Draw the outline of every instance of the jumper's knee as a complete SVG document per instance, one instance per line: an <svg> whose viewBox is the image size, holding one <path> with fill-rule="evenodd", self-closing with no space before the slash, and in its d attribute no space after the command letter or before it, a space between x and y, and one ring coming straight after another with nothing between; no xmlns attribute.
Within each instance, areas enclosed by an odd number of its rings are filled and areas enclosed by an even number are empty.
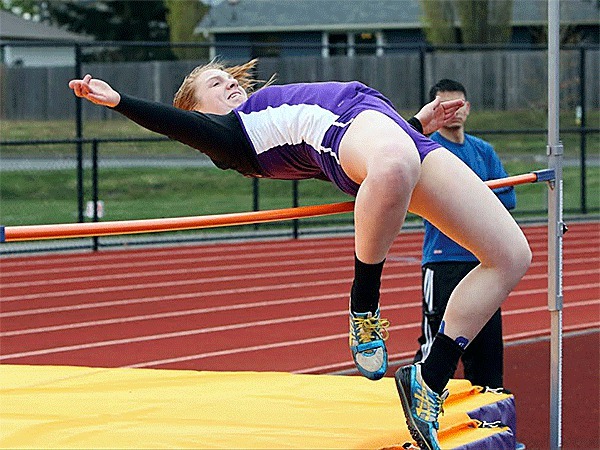
<svg viewBox="0 0 600 450"><path fill-rule="evenodd" d="M367 178L378 186L378 190L386 197L390 197L410 195L416 184L420 175L420 165L417 154L416 158L409 152L397 154L391 150L388 152L384 152L385 156L381 156L373 159L369 165Z"/></svg>
<svg viewBox="0 0 600 450"><path fill-rule="evenodd" d="M516 270L524 276L531 264L532 258L532 252L528 243L525 241L519 248L515 250L515 262Z"/></svg>
<svg viewBox="0 0 600 450"><path fill-rule="evenodd" d="M505 253L502 263L506 276L514 279L515 284L523 277L529 268L532 260L532 253L529 245L524 237L523 238L515 241L511 241Z"/></svg>

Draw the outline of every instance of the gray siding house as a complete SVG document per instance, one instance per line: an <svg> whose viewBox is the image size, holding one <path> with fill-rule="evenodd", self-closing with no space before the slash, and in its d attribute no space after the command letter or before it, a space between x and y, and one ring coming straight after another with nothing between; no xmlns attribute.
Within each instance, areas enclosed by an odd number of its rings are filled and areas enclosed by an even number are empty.
<svg viewBox="0 0 600 450"><path fill-rule="evenodd" d="M423 27L423 13L420 0L202 0L211 6L210 11L196 27L195 32L208 38L212 44L211 51L213 56L218 54L230 59L239 58L320 55L324 57L335 55L378 54L401 51L401 45L416 45L426 43ZM547 0L514 0L512 42L516 44L531 44L542 31L547 21ZM599 10L596 2L588 0L562 0L561 5L561 22L578 28L586 42L599 43Z"/></svg>
<svg viewBox="0 0 600 450"><path fill-rule="evenodd" d="M72 66L76 62L72 44L76 42L91 42L94 38L77 34L42 23L24 19L7 11L0 10L0 40L4 42L0 49L0 62L9 66L43 67L60 66ZM9 45L11 44L39 42L46 44L42 46L33 46ZM69 44L63 46L60 44Z"/></svg>

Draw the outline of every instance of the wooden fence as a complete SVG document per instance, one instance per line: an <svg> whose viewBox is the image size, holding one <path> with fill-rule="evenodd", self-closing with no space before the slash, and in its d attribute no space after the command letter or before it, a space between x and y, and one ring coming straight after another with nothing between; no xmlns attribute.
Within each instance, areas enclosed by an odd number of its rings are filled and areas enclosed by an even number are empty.
<svg viewBox="0 0 600 450"><path fill-rule="evenodd" d="M277 72L278 83L336 80L340 81L359 80L379 90L391 99L399 110L417 110L421 105L421 85L426 90L440 78L456 79L466 86L470 102L479 109L498 110L531 109L546 109L547 99L547 55L545 50L462 50L429 51L423 54L413 50L380 56L362 55L357 56L264 58L260 60L259 77L264 79ZM66 83L75 76L75 67L8 67L0 65L0 118L5 120L18 119L69 119L75 117L75 100ZM104 79L118 90L139 97L170 103L183 78L193 67L207 61L154 61L149 62L91 63L82 65L82 72ZM585 50L583 59L581 50L561 50L561 109L573 109L581 103L580 77L584 75L586 108L600 108L600 87L597 76L600 71L600 50ZM113 119L121 116L108 110L83 102L83 117L87 119ZM581 70L582 60L586 66Z"/></svg>

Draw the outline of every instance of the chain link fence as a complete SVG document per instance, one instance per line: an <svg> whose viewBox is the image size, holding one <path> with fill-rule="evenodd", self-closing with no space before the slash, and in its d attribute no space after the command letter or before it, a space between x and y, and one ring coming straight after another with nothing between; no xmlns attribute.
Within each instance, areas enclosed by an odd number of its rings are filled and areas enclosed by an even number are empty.
<svg viewBox="0 0 600 450"><path fill-rule="evenodd" d="M118 113L76 100L67 86L69 80L88 72L129 94L169 104L183 77L194 67L207 61L135 61L110 63L94 61L92 49L99 46L73 48L77 58L73 67L0 67L1 130L0 147L0 221L4 226L187 216L279 208L350 200L329 184L314 180L296 182L246 179L230 171L218 171L206 157L182 145L150 133L123 119ZM458 79L466 86L474 111L467 131L493 143L510 175L546 167L546 52L538 48L413 47L392 54L328 57L261 58L258 76L264 79L277 72L278 83L332 80L360 80L376 88L392 99L406 117L426 102L427 87L442 77ZM599 153L600 143L598 82L599 48L591 46L566 47L561 54L561 120L565 151L565 213L587 215L599 213ZM59 241L3 244L0 254L52 250L111 247L271 236L294 237L315 233L352 231L352 214L316 219L306 219L283 223L186 232ZM518 206L514 214L521 220L543 216L546 212L546 190L537 186L518 187ZM421 221L411 216L408 225L419 226ZM111 49L130 44L110 43Z"/></svg>

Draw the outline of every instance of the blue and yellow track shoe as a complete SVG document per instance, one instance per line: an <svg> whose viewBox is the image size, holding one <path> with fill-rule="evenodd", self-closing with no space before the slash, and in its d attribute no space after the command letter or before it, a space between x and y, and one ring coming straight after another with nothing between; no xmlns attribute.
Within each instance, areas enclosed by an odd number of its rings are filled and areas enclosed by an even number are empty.
<svg viewBox="0 0 600 450"><path fill-rule="evenodd" d="M349 343L355 365L363 376L372 380L379 380L385 375L388 365L388 356L386 347L384 342L388 337L388 332L389 322L385 319L380 318L379 308L373 315L371 312L363 313L355 313L350 310L350 324Z"/></svg>
<svg viewBox="0 0 600 450"><path fill-rule="evenodd" d="M395 374L396 385L399 393L407 425L412 437L422 450L440 450L437 434L439 428L438 417L443 411L443 402L448 396L447 389L440 395L430 389L424 381L421 375L421 363L399 368Z"/></svg>

